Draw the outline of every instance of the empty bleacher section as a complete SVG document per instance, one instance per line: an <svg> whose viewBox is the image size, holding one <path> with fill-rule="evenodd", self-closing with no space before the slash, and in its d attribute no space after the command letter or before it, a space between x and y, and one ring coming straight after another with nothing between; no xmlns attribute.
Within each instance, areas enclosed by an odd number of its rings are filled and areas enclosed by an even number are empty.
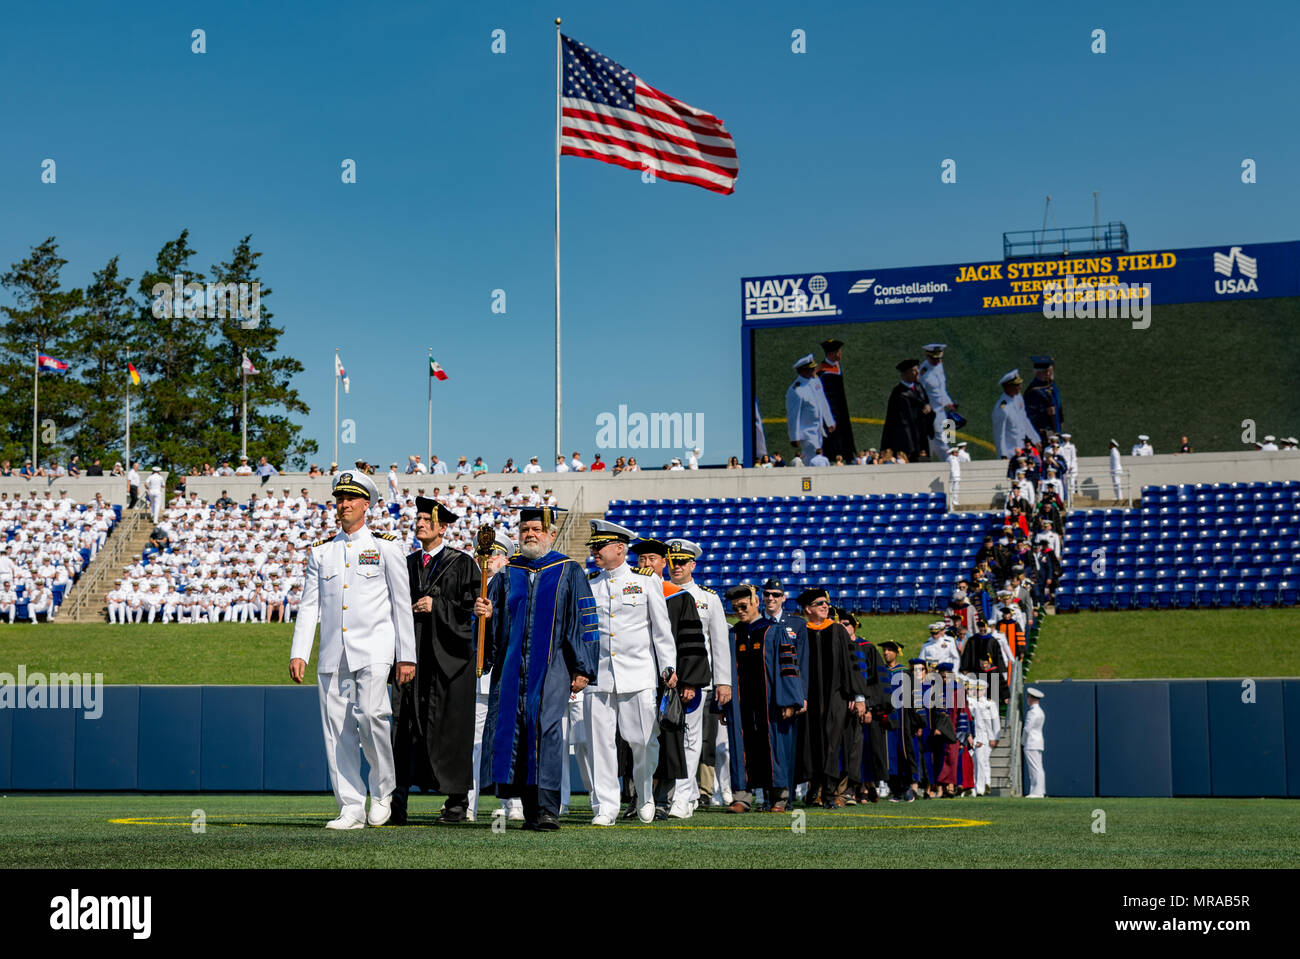
<svg viewBox="0 0 1300 959"><path fill-rule="evenodd" d="M121 505L111 506L102 501L76 502L67 495L46 489L11 496L8 491L0 492L0 623L31 622L57 614L66 593L104 544L122 516Z"/></svg>
<svg viewBox="0 0 1300 959"><path fill-rule="evenodd" d="M1155 486L1143 488L1141 508L1096 510L1071 514L1068 522L1061 585L1056 598L1057 611L1082 610L1296 605L1300 588L1300 482L1261 482L1205 485Z"/></svg>
<svg viewBox="0 0 1300 959"><path fill-rule="evenodd" d="M641 536L663 539L679 537L698 543L705 551L695 578L719 592L741 580L760 584L765 577L778 576L791 598L810 585L827 587L835 604L865 612L904 612L943 609L947 604L957 580L967 576L984 533L999 516L989 513L947 513L944 493L885 494L856 496L797 496L715 500L693 499L611 501L605 518L630 528Z"/></svg>

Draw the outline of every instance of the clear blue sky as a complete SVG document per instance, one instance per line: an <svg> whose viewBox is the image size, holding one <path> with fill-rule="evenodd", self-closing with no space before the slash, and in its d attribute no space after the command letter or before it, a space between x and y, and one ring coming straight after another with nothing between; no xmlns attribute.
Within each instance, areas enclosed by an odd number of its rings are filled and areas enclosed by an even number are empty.
<svg viewBox="0 0 1300 959"><path fill-rule="evenodd" d="M340 458L386 462L425 450L427 347L452 377L435 385L435 451L445 458L482 455L491 468L553 450L553 284L554 16L570 34L675 97L720 116L736 140L741 172L734 195L725 197L582 158L563 158L565 450L595 451L596 414L617 409L703 413L705 461L719 462L741 449L739 282L740 276L999 259L1002 230L1038 228L1050 192L1057 226L1090 224L1092 190L1100 190L1102 218L1126 221L1134 250L1300 238L1299 14L1293 2L1252 3L912 4L665 3L651 5L598 3L95 3L9 5L0 42L0 93L5 129L0 158L0 265L17 261L50 233L60 241L67 285L81 285L115 253L135 279L165 242L186 227L205 271L251 231L284 349L307 367L295 385L312 410L304 426L331 457L333 348L340 347L353 385L340 414L356 421L357 444L340 447ZM1242 158L1257 160L1258 183L1240 183ZM958 183L940 184L940 162L957 160ZM339 182L343 158L357 160L357 184ZM56 159L58 183L41 184L41 161ZM207 53L190 53L192 29L206 30ZM1090 52L1092 29L1106 30L1106 54ZM506 315L491 313L493 289L506 290ZM492 30L506 30L506 54L491 53ZM793 30L805 30L807 53L791 52ZM641 456L654 466L672 451Z"/></svg>

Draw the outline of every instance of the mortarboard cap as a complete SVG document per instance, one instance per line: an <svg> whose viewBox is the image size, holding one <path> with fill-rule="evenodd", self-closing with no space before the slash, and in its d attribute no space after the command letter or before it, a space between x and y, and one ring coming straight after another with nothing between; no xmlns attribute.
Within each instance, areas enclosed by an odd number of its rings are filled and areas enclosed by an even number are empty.
<svg viewBox="0 0 1300 959"><path fill-rule="evenodd" d="M417 513L428 513L431 518L435 517L440 522L448 524L455 523L460 517L438 501L424 496L416 496L416 507Z"/></svg>
<svg viewBox="0 0 1300 959"><path fill-rule="evenodd" d="M905 359L896 363L896 369L900 372L905 372L920 365L918 360L914 359Z"/></svg>
<svg viewBox="0 0 1300 959"><path fill-rule="evenodd" d="M668 553L668 546L660 540L642 537L629 545L629 551L638 555L645 554L663 556L666 560Z"/></svg>
<svg viewBox="0 0 1300 959"><path fill-rule="evenodd" d="M756 588L751 584L746 582L731 587L726 590L723 597L729 602L733 602L739 599L753 599L756 595Z"/></svg>
<svg viewBox="0 0 1300 959"><path fill-rule="evenodd" d="M1044 355L1032 356L1031 361L1036 370L1049 368L1054 365L1054 361L1053 357Z"/></svg>
<svg viewBox="0 0 1300 959"><path fill-rule="evenodd" d="M818 600L823 599L829 600L829 594L824 588L816 587L812 587L803 591L796 599L797 604L801 607L807 606Z"/></svg>
<svg viewBox="0 0 1300 959"><path fill-rule="evenodd" d="M879 643L878 646L881 650L889 650L898 653L902 651L902 645L892 640L886 640L886 641Z"/></svg>
<svg viewBox="0 0 1300 959"><path fill-rule="evenodd" d="M519 512L519 520L520 524L532 521L541 522L543 529L549 531L559 520L562 514L568 511L564 508L554 507L522 507Z"/></svg>
<svg viewBox="0 0 1300 959"><path fill-rule="evenodd" d="M835 338L831 338L821 342L820 345L823 350L828 353L839 350L845 345L843 341Z"/></svg>

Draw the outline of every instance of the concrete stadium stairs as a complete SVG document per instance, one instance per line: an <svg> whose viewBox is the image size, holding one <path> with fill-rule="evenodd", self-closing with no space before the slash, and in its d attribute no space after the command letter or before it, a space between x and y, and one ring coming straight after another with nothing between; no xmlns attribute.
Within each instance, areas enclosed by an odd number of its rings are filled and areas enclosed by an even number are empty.
<svg viewBox="0 0 1300 959"><path fill-rule="evenodd" d="M111 531L103 546L65 596L57 621L66 622L106 622L107 608L104 597L114 583L123 567L140 556L154 528L151 514L145 506L139 506L135 509L124 509L121 522Z"/></svg>

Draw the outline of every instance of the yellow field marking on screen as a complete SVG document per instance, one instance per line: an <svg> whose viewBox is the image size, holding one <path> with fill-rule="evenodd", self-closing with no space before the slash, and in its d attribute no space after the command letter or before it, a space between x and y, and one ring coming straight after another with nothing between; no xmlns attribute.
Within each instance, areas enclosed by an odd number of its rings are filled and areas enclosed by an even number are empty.
<svg viewBox="0 0 1300 959"><path fill-rule="evenodd" d="M922 829L947 829L989 826L992 822L972 819L836 812L813 816L808 823L809 828L844 830ZM753 815L769 818L770 825L712 824L683 822L679 823L660 823L652 828L660 830L736 830L789 832L790 826L785 815L769 815L760 812ZM191 827L193 816L142 816L109 819L110 824ZM267 813L252 817L236 817L240 820L257 819L323 819L331 817L332 813ZM224 821L220 815L208 814L205 821L208 826L245 827L264 823L245 821ZM912 823L852 824L828 824L826 820L850 818L873 820L906 820ZM433 828L446 829L446 824L429 823L409 823L400 827L365 827L389 829ZM598 828L585 821L577 823L562 821L564 828ZM480 816L478 823L458 824L483 827L490 826L492 818ZM630 828L649 824L630 824Z"/></svg>
<svg viewBox="0 0 1300 959"><path fill-rule="evenodd" d="M954 435L959 439L988 450L996 452L996 448L993 443L963 432L957 431ZM883 426L884 419L865 417L850 417L851 423L863 425L874 425ZM765 424L787 424L787 417L764 417L762 421Z"/></svg>

